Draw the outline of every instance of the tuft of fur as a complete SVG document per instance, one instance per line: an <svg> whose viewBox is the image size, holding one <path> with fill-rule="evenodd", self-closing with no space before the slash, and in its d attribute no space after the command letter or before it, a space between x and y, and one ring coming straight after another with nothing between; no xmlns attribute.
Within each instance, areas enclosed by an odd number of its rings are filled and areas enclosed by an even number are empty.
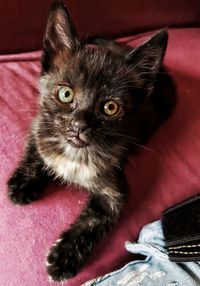
<svg viewBox="0 0 200 286"><path fill-rule="evenodd" d="M145 141L159 125L164 120L170 115L177 99L168 87L173 87L173 82L161 66L167 45L168 34L166 30L162 30L141 46L133 48L112 41L100 39L95 41L95 47L81 42L67 10L61 1L53 1L44 38L44 47L42 59L42 68L40 80L40 97L38 114L34 120L28 143L22 160L8 183L9 190L8 196L15 203L22 204L29 203L39 198L45 186L49 179L59 178L61 182L79 185L85 188L90 194L90 199L84 211L70 229L62 233L59 239L52 247L47 257L47 270L49 275L53 280L60 281L70 278L76 274L85 262L94 245L111 227L118 218L126 195L127 189L123 173L123 168L129 153L135 151L135 146ZM66 104L59 101L57 93L60 86L68 86L73 90L74 98L72 102ZM104 111L104 104L108 101L115 101L118 106L118 112L113 116L106 115Z"/></svg>

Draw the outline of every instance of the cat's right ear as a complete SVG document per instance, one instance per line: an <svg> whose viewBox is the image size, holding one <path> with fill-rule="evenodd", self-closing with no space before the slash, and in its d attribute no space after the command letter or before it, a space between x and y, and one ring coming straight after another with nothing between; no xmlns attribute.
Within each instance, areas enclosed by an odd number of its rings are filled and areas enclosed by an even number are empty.
<svg viewBox="0 0 200 286"><path fill-rule="evenodd" d="M53 0L47 23L45 34L43 42L43 51L42 60L41 60L43 72L47 72L52 69L59 66L59 61L61 61L61 57L65 54L66 55L71 53L77 49L80 43L78 37L75 27L72 21L68 11L64 4L62 0Z"/></svg>
<svg viewBox="0 0 200 286"><path fill-rule="evenodd" d="M166 29L164 29L157 33L143 44L132 50L126 57L127 62L131 66L131 70L137 77L137 83L142 89L147 91L147 94L150 94L153 90L155 80L161 68L164 57L166 51L168 40L168 34Z"/></svg>

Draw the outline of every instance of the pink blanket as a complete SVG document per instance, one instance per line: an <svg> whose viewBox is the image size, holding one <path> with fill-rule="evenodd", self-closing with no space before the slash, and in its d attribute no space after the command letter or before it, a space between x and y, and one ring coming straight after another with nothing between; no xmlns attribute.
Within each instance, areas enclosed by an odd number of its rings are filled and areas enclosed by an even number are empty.
<svg viewBox="0 0 200 286"><path fill-rule="evenodd" d="M165 63L175 80L178 88L179 102L173 115L158 131L151 139L146 147L141 149L139 153L131 157L126 168L126 173L131 193L130 198L118 223L105 239L99 242L88 262L79 274L68 282L68 286L79 286L85 281L118 268L134 258L125 251L123 242L136 240L139 231L143 225L161 217L161 212L167 207L189 196L199 192L200 180L200 35L200 28L191 29L175 29L170 31L170 38ZM45 266L45 257L48 249L63 229L68 228L78 215L87 199L87 194L80 190L66 187L61 188L53 183L47 190L43 199L26 206L14 206L7 198L7 192L6 181L17 165L23 149L31 119L36 112L38 96L37 83L40 67L39 60L40 52L35 52L14 56L0 56L0 174L0 285L11 286L38 286L57 285L59 284L48 282ZM142 39L142 35L140 39L135 41L130 38L130 43L134 44Z"/></svg>

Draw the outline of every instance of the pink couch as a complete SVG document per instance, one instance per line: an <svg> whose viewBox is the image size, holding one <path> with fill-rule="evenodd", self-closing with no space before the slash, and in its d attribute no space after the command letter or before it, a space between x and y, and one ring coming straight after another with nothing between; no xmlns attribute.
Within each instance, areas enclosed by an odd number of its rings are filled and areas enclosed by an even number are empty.
<svg viewBox="0 0 200 286"><path fill-rule="evenodd" d="M134 258L125 251L123 243L127 240L136 240L139 232L143 225L157 219L161 218L161 212L167 207L198 192L200 184L200 25L199 0L134 1L130 0L118 1L86 1L68 0L70 10L81 36L103 35L116 37L133 45L137 44L153 33L153 30L169 26L169 44L165 60L165 64L174 78L178 87L179 102L172 117L161 127L148 143L146 148L142 148L138 154L131 157L126 168L126 173L131 192L130 198L118 223L111 233L98 244L88 262L79 274L68 282L68 286L78 286L87 280L118 268ZM43 199L27 206L14 206L7 198L7 192L6 181L16 166L20 158L31 120L36 111L38 95L37 82L40 69L41 41L50 1L18 0L15 5L9 1L1 0L0 5L0 77L0 152L1 156L0 167L1 176L0 181L0 285L13 286L36 286L59 285L48 281L44 261L48 249L62 230L70 225L78 215L84 206L87 196L83 191L67 187L62 188L57 185L53 184L46 190L46 194Z"/></svg>

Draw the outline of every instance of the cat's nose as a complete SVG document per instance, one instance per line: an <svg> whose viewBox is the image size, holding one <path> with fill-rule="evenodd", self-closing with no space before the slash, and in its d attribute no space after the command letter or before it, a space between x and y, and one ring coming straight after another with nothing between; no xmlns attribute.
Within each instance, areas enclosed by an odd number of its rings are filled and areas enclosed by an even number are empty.
<svg viewBox="0 0 200 286"><path fill-rule="evenodd" d="M78 134L85 131L88 127L86 123L87 122L81 121L73 120L72 119L71 124L73 131L77 133Z"/></svg>

